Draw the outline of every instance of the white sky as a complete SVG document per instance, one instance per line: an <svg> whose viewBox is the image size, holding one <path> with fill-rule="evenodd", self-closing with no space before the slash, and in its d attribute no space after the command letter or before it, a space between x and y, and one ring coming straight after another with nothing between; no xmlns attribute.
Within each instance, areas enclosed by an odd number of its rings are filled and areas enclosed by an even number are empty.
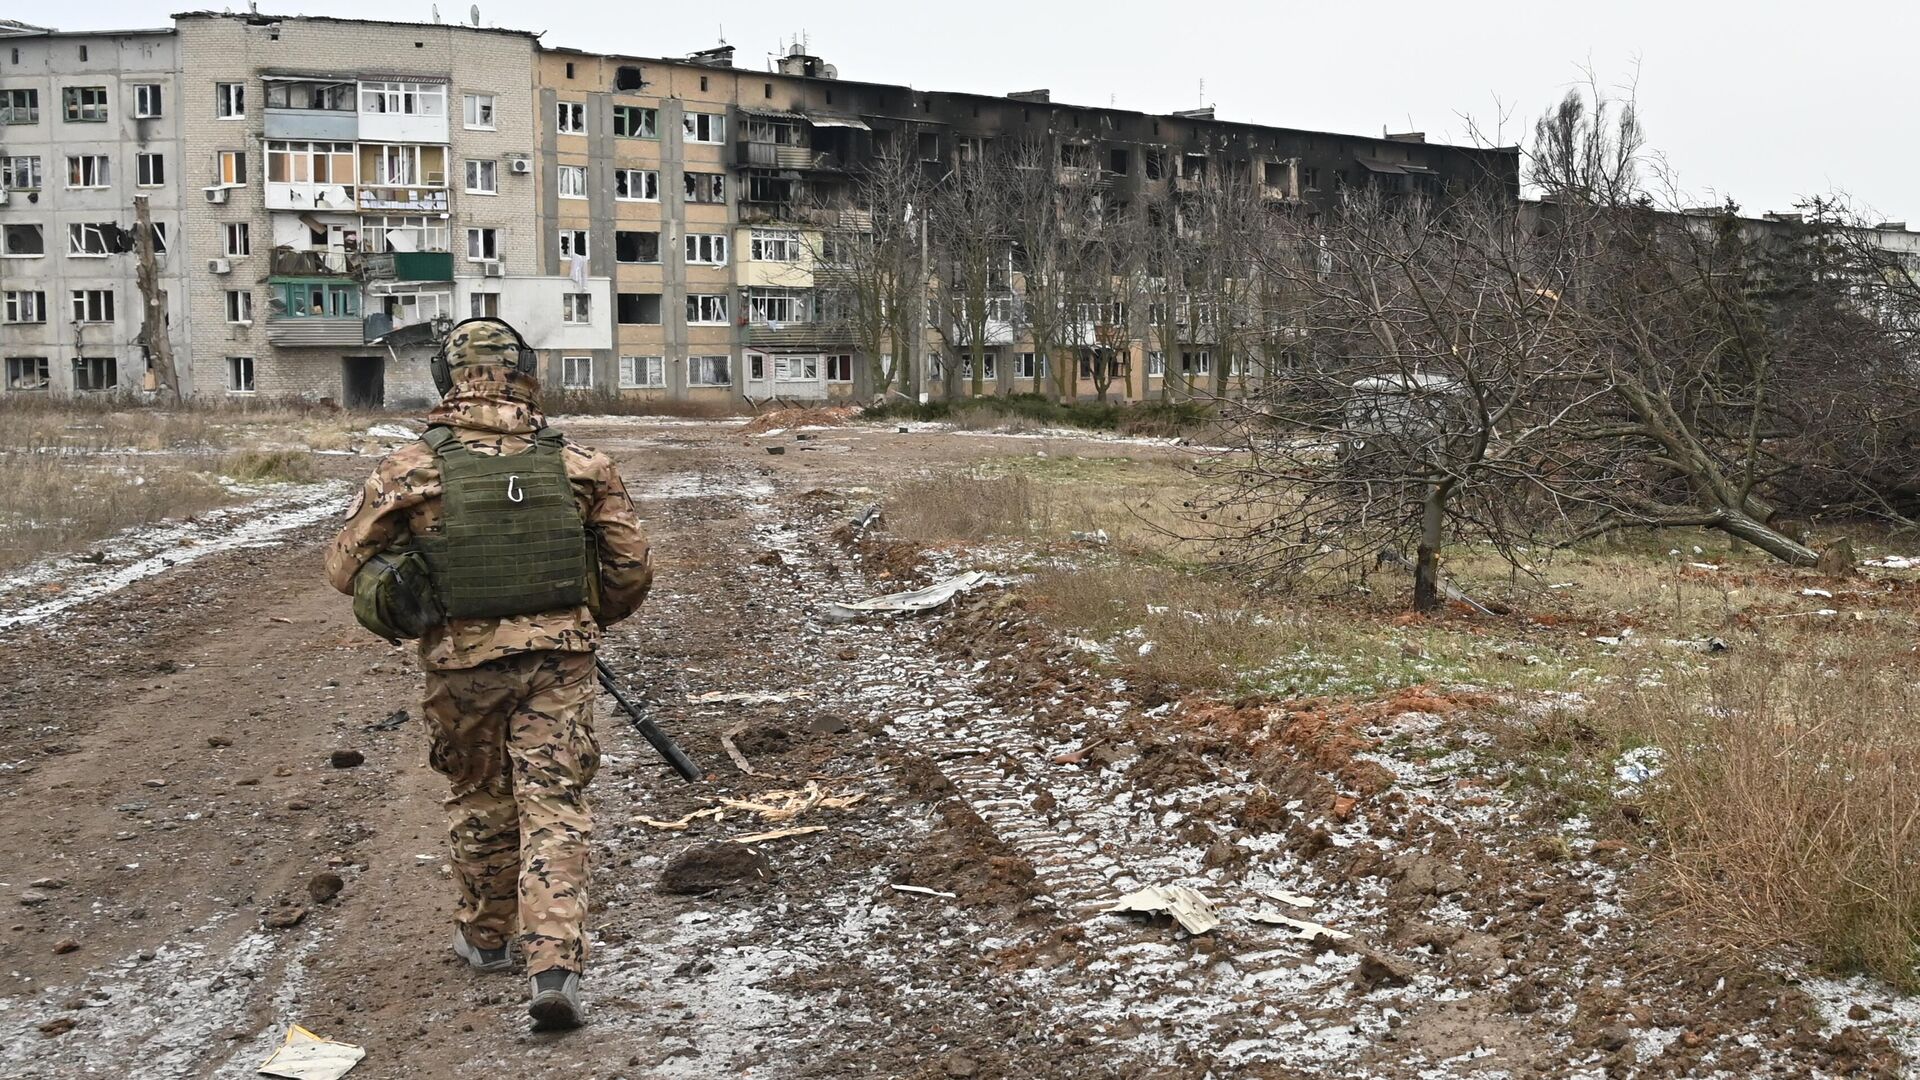
<svg viewBox="0 0 1920 1080"><path fill-rule="evenodd" d="M1634 85L1651 146L1664 154L1683 189L1698 202L1731 195L1747 213L1786 209L1804 195L1840 191L1879 217L1920 219L1920 4L1910 0L1745 0L1590 0L1582 5L1504 0L1266 0L1107 0L1097 3L991 0L862 0L858 2L480 0L484 23L545 32L549 44L644 55L676 56L726 40L737 47L736 64L759 70L784 41L800 34L846 78L993 94L1047 86L1057 101L1159 112L1214 103L1223 119L1354 133L1424 129L1432 140L1467 141L1467 117L1507 144L1522 141L1533 119L1590 70L1608 87ZM89 0L63 5L55 16L15 10L10 16L72 29L158 25L193 0ZM430 0L261 0L262 11L431 21ZM438 0L444 20L466 20L470 0Z"/></svg>

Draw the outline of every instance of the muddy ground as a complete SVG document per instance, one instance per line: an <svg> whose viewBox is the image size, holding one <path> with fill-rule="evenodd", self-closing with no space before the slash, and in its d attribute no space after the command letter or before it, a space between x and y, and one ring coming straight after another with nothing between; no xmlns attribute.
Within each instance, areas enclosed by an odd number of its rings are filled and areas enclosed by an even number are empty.
<svg viewBox="0 0 1920 1080"><path fill-rule="evenodd" d="M100 582L141 559L172 562L150 542L0 594L0 613L43 612L0 633L0 1072L21 1077L250 1076L292 1022L368 1049L358 1077L1394 1077L1904 1075L1914 1008L1874 985L1810 977L1788 960L1699 954L1633 901L1643 856L1545 795L1482 774L1484 696L1440 690L1371 703L1201 702L1112 678L1028 615L1016 581L983 589L938 615L903 621L823 622L818 608L996 562L970 551L902 552L847 536L846 522L903 476L1012 453L1177 455L1171 447L851 428L747 437L730 424L589 420L570 432L616 455L657 546L658 587L643 614L611 632L606 656L710 775L698 786L677 780L613 712L601 713L589 1030L559 1037L526 1033L521 977L472 975L446 948L450 902L436 775L426 768L411 656L366 635L319 575L330 519L297 513L167 540L197 556L107 591ZM1200 887L1224 920L1208 934L1098 911L1103 902L1145 884ZM739 807L663 828L724 798L756 804L813 784L821 800L789 820ZM343 496L371 457L316 458ZM711 852L689 849L775 829L820 828ZM1277 915L1326 925L1347 938L1273 921Z"/></svg>

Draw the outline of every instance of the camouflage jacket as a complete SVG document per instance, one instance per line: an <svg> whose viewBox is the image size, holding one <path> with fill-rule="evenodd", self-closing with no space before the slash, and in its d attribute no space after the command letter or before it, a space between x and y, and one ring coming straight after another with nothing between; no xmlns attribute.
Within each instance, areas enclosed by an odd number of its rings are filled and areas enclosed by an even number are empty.
<svg viewBox="0 0 1920 1080"><path fill-rule="evenodd" d="M565 466L586 526L597 534L602 604L598 624L586 606L500 619L455 619L429 630L418 645L422 666L434 670L463 669L513 654L539 650L587 652L597 648L601 628L631 615L644 600L652 581L650 547L624 486L609 456L568 441L564 451ZM355 574L373 555L439 529L441 482L434 454L418 440L385 456L346 512L346 523L326 553L326 570L331 585L351 595ZM448 425L470 450L484 454L514 453L528 448L544 420L534 402L533 380L499 365L458 368L455 389L425 417L429 424Z"/></svg>

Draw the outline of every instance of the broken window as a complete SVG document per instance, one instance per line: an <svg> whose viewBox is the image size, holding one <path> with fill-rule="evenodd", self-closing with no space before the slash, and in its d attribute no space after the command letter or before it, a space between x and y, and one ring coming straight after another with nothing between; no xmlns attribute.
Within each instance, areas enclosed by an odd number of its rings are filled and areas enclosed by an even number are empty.
<svg viewBox="0 0 1920 1080"><path fill-rule="evenodd" d="M378 81L361 83L361 112L368 113L430 116L445 116L447 88L444 84Z"/></svg>
<svg viewBox="0 0 1920 1080"><path fill-rule="evenodd" d="M615 169L614 174L615 199L630 201L659 201L659 173L654 170L626 169Z"/></svg>
<svg viewBox="0 0 1920 1080"><path fill-rule="evenodd" d="M497 260L499 251L499 230L495 228L468 228L466 232L467 252L467 261L483 262Z"/></svg>
<svg viewBox="0 0 1920 1080"><path fill-rule="evenodd" d="M75 391L97 392L115 389L118 384L118 364L114 357L80 357L74 361Z"/></svg>
<svg viewBox="0 0 1920 1080"><path fill-rule="evenodd" d="M158 84L136 84L134 88L135 92L134 118L157 118L162 116L162 87Z"/></svg>
<svg viewBox="0 0 1920 1080"><path fill-rule="evenodd" d="M919 132L917 139L918 156L921 161L936 162L940 160L940 146L938 133L933 132Z"/></svg>
<svg viewBox="0 0 1920 1080"><path fill-rule="evenodd" d="M354 112L357 86L352 82L278 81L266 83L266 107L271 110L313 110L343 112Z"/></svg>
<svg viewBox="0 0 1920 1080"><path fill-rule="evenodd" d="M360 293L357 283L332 281L306 280L273 283L270 290L270 302L273 315L292 318L358 318L360 314Z"/></svg>
<svg viewBox="0 0 1920 1080"><path fill-rule="evenodd" d="M70 223L69 228L69 257L104 257L110 253L107 237L110 231L118 232L111 223Z"/></svg>
<svg viewBox="0 0 1920 1080"><path fill-rule="evenodd" d="M227 392L232 393L253 393L255 389L255 358L250 356L233 356L227 358L228 372Z"/></svg>
<svg viewBox="0 0 1920 1080"><path fill-rule="evenodd" d="M559 133L584 134L584 104L579 102L563 102L556 104L556 128Z"/></svg>
<svg viewBox="0 0 1920 1080"><path fill-rule="evenodd" d="M980 137L972 136L958 136L955 141L957 158L962 163L978 162L985 159L986 151L986 140Z"/></svg>
<svg viewBox="0 0 1920 1080"><path fill-rule="evenodd" d="M724 115L717 114L688 112L683 115L683 133L685 142L718 144L724 141Z"/></svg>
<svg viewBox="0 0 1920 1080"><path fill-rule="evenodd" d="M586 293L563 293L563 303L562 322L572 324L590 324L592 320L591 315L591 295Z"/></svg>
<svg viewBox="0 0 1920 1080"><path fill-rule="evenodd" d="M755 288L748 291L748 317L751 322L762 324L779 324L811 321L811 298L808 290L770 288Z"/></svg>
<svg viewBox="0 0 1920 1080"><path fill-rule="evenodd" d="M13 88L0 90L0 124L34 124L38 122L38 89Z"/></svg>
<svg viewBox="0 0 1920 1080"><path fill-rule="evenodd" d="M41 234L39 225L0 225L0 256L9 256L16 259L35 259L46 254L46 238Z"/></svg>
<svg viewBox="0 0 1920 1080"><path fill-rule="evenodd" d="M837 354L824 357L826 365L826 379L830 382L852 382L852 364L853 358L851 354Z"/></svg>
<svg viewBox="0 0 1920 1080"><path fill-rule="evenodd" d="M1157 148L1146 150L1143 154L1143 169L1144 177L1148 180L1159 180L1164 178L1165 172L1165 156L1163 151Z"/></svg>
<svg viewBox="0 0 1920 1080"><path fill-rule="evenodd" d="M688 294L686 301L686 321L692 325L722 325L728 322L728 297L724 294Z"/></svg>
<svg viewBox="0 0 1920 1080"><path fill-rule="evenodd" d="M495 130L494 114L495 98L493 94L466 94L464 100L464 127L473 130Z"/></svg>
<svg viewBox="0 0 1920 1080"><path fill-rule="evenodd" d="M796 146L802 145L800 129L794 122L784 119L760 117L749 117L746 121L746 138L748 142Z"/></svg>
<svg viewBox="0 0 1920 1080"><path fill-rule="evenodd" d="M8 190L37 190L42 186L40 158L36 156L17 156L13 157L0 157L0 186Z"/></svg>
<svg viewBox="0 0 1920 1080"><path fill-rule="evenodd" d="M615 106L613 110L614 135L618 137L653 139L658 138L657 124L659 112L655 108L635 106Z"/></svg>
<svg viewBox="0 0 1920 1080"><path fill-rule="evenodd" d="M724 203L726 199L725 192L725 175L718 173L689 172L684 173L685 197L687 201L698 203Z"/></svg>
<svg viewBox="0 0 1920 1080"><path fill-rule="evenodd" d="M731 370L731 357L723 355L716 356L688 356L688 386L728 386L732 385Z"/></svg>
<svg viewBox="0 0 1920 1080"><path fill-rule="evenodd" d="M1303 190L1319 190L1319 168L1309 166L1300 168L1300 182Z"/></svg>
<svg viewBox="0 0 1920 1080"><path fill-rule="evenodd" d="M106 88L101 86L63 88L64 119L69 122L105 122L108 118L108 101Z"/></svg>
<svg viewBox="0 0 1920 1080"><path fill-rule="evenodd" d="M1207 169L1207 157L1203 154L1188 153L1184 156L1182 164L1182 177L1191 180L1199 180L1205 177Z"/></svg>
<svg viewBox="0 0 1920 1080"><path fill-rule="evenodd" d="M1131 164L1131 154L1126 148L1111 148L1108 153L1107 172L1117 175L1125 175L1130 172Z"/></svg>
<svg viewBox="0 0 1920 1080"><path fill-rule="evenodd" d="M751 236L751 258L755 261L799 262L801 252L799 232L792 230L753 229Z"/></svg>
<svg viewBox="0 0 1920 1080"><path fill-rule="evenodd" d="M6 389L10 391L34 391L47 389L50 384L50 366L48 357L7 357L5 363Z"/></svg>
<svg viewBox="0 0 1920 1080"><path fill-rule="evenodd" d="M622 324L637 325L659 325L662 321L662 310L661 295L657 293L619 293L616 298L616 321Z"/></svg>
<svg viewBox="0 0 1920 1080"><path fill-rule="evenodd" d="M664 369L664 358L660 356L621 356L619 360L619 385L624 389L661 387L665 386Z"/></svg>
<svg viewBox="0 0 1920 1080"><path fill-rule="evenodd" d="M426 215L384 215L361 218L361 234L345 244L349 251L356 243L370 253L403 252L446 252L451 250L450 241L451 231L442 217Z"/></svg>
<svg viewBox="0 0 1920 1080"><path fill-rule="evenodd" d="M250 255L250 239L248 222L227 223L224 228L224 253L230 257L240 257Z"/></svg>
<svg viewBox="0 0 1920 1080"><path fill-rule="evenodd" d="M644 88L645 82L642 69L636 65L621 65L615 68L614 83L614 89L620 91L636 91Z"/></svg>
<svg viewBox="0 0 1920 1080"><path fill-rule="evenodd" d="M751 202L776 203L785 203L793 200L795 189L795 182L786 178L760 173L749 173L745 198Z"/></svg>
<svg viewBox="0 0 1920 1080"><path fill-rule="evenodd" d="M557 170L557 189L559 198L587 199L586 167L574 165L558 165Z"/></svg>
<svg viewBox="0 0 1920 1080"><path fill-rule="evenodd" d="M727 263L728 237L724 234L714 234L692 233L685 236L685 247L686 261L690 264L721 266Z"/></svg>
<svg viewBox="0 0 1920 1080"><path fill-rule="evenodd" d="M1079 169L1088 167L1092 160L1092 148L1084 144L1070 142L1061 144L1059 148L1059 159L1062 167L1070 169Z"/></svg>
<svg viewBox="0 0 1920 1080"><path fill-rule="evenodd" d="M245 290L227 290L225 293L226 321L232 324L250 324L252 320L252 294Z"/></svg>
<svg viewBox="0 0 1920 1080"><path fill-rule="evenodd" d="M622 263L658 263L660 259L659 233L655 231L636 231L622 230L616 232L616 261Z"/></svg>
<svg viewBox="0 0 1920 1080"><path fill-rule="evenodd" d="M469 316L475 318L491 318L498 317L500 312L500 296L499 292L475 291L469 294Z"/></svg>
<svg viewBox="0 0 1920 1080"><path fill-rule="evenodd" d="M560 258L565 259L577 256L585 259L589 253L588 231L583 229L560 229L558 235L558 252Z"/></svg>
<svg viewBox="0 0 1920 1080"><path fill-rule="evenodd" d="M6 323L44 323L46 319L46 295L44 291L20 291L10 290L4 293L4 308L0 312Z"/></svg>
<svg viewBox="0 0 1920 1080"><path fill-rule="evenodd" d="M1210 350L1182 351L1182 372L1188 376L1209 376L1212 372L1212 358Z"/></svg>
<svg viewBox="0 0 1920 1080"><path fill-rule="evenodd" d="M245 83L216 82L216 117L222 119L240 119L245 117Z"/></svg>

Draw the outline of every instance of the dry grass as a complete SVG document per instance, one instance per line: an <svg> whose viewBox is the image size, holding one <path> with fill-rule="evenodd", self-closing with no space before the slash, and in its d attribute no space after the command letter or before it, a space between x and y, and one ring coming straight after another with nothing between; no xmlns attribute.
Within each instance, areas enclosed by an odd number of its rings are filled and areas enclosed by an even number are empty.
<svg viewBox="0 0 1920 1080"><path fill-rule="evenodd" d="M924 543L976 542L999 536L1030 536L1042 526L1034 495L1034 485L1024 476L977 472L943 474L902 485L887 502L887 531L894 536Z"/></svg>
<svg viewBox="0 0 1920 1080"><path fill-rule="evenodd" d="M311 455L305 451L281 450L248 450L228 455L221 464L221 470L224 475L241 482L250 484L273 483L304 483L313 480L315 471Z"/></svg>
<svg viewBox="0 0 1920 1080"><path fill-rule="evenodd" d="M1902 639L1865 632L1829 638L1823 646L1765 647L1611 701L1599 715L1606 727L1663 749L1666 769L1648 788L1649 805L1668 846L1671 892L1683 910L1732 950L1794 942L1813 947L1832 968L1871 972L1910 991L1920 986L1920 727L1913 722L1915 673L1911 650Z"/></svg>
<svg viewBox="0 0 1920 1080"><path fill-rule="evenodd" d="M11 454L1 460L9 481L0 487L0 570L10 570L51 552L79 550L127 527L190 514L233 501L210 471L214 458L136 457L106 459L48 454Z"/></svg>

